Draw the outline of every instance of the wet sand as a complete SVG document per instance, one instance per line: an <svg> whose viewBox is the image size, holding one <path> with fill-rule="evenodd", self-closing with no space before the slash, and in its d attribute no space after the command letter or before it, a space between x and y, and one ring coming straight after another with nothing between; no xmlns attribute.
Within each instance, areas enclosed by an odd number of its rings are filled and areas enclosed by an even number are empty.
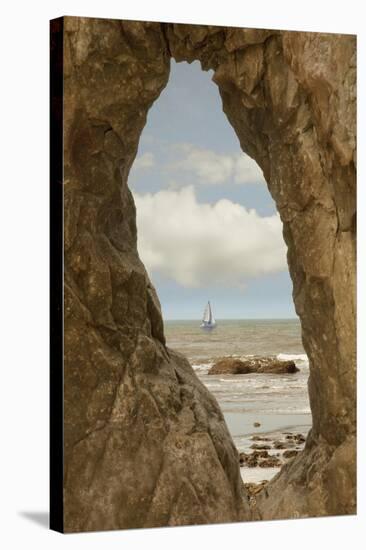
<svg viewBox="0 0 366 550"><path fill-rule="evenodd" d="M301 433L310 429L312 420L310 413L306 414L270 414L234 412L225 412L225 409L223 413L230 432L239 450L244 450L241 440L246 441L248 437L257 434L270 434L274 432L285 431L297 431ZM261 426L255 427L254 422L259 422Z"/></svg>

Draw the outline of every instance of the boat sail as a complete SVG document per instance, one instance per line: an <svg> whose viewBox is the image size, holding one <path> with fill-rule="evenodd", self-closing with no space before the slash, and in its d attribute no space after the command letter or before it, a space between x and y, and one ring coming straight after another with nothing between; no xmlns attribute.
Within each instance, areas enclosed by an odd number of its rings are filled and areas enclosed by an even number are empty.
<svg viewBox="0 0 366 550"><path fill-rule="evenodd" d="M214 316L213 316L210 302L208 300L208 302L205 308L201 325L201 328L206 329L211 329L215 328L216 324L216 322Z"/></svg>

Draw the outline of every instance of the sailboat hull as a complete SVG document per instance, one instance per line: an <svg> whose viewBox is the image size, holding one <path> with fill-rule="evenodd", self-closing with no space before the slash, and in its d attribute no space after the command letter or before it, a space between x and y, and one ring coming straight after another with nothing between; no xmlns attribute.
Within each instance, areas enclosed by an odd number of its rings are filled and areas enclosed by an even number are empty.
<svg viewBox="0 0 366 550"><path fill-rule="evenodd" d="M200 326L201 329L205 330L210 331L216 328L216 324L210 324L202 323Z"/></svg>

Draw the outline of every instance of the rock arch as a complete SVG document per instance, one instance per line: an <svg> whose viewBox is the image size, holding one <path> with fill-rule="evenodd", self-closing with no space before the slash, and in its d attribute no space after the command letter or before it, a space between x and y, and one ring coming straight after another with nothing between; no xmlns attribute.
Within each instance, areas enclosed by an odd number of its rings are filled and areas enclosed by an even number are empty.
<svg viewBox="0 0 366 550"><path fill-rule="evenodd" d="M355 40L353 36L65 17L64 22L64 219L65 273L64 519L66 531L112 529L355 513L355 208ZM168 81L170 57L180 60L200 60L203 69L212 68L223 102L223 109L239 138L242 148L260 164L283 221L295 306L301 320L304 346L310 358L309 392L314 424L303 452L281 471L253 512L247 505L238 465L237 454L216 401L198 381L185 358L166 348L158 298L138 257L136 243L135 207L126 183L148 110Z"/></svg>

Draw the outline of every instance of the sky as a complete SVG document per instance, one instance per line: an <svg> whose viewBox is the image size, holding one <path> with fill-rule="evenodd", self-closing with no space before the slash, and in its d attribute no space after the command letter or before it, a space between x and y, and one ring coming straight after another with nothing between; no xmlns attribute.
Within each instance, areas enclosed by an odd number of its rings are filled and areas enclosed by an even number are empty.
<svg viewBox="0 0 366 550"><path fill-rule="evenodd" d="M136 203L139 254L159 295L164 319L201 319L205 305L210 299L216 319L296 318L291 295L292 285L287 269L286 248L282 235L282 224L259 167L250 157L241 151L238 139L222 110L222 103L217 87L212 81L212 71L203 72L199 63L177 63L172 60L169 83L148 113L147 122L140 139L138 152L130 173L128 182Z"/></svg>

